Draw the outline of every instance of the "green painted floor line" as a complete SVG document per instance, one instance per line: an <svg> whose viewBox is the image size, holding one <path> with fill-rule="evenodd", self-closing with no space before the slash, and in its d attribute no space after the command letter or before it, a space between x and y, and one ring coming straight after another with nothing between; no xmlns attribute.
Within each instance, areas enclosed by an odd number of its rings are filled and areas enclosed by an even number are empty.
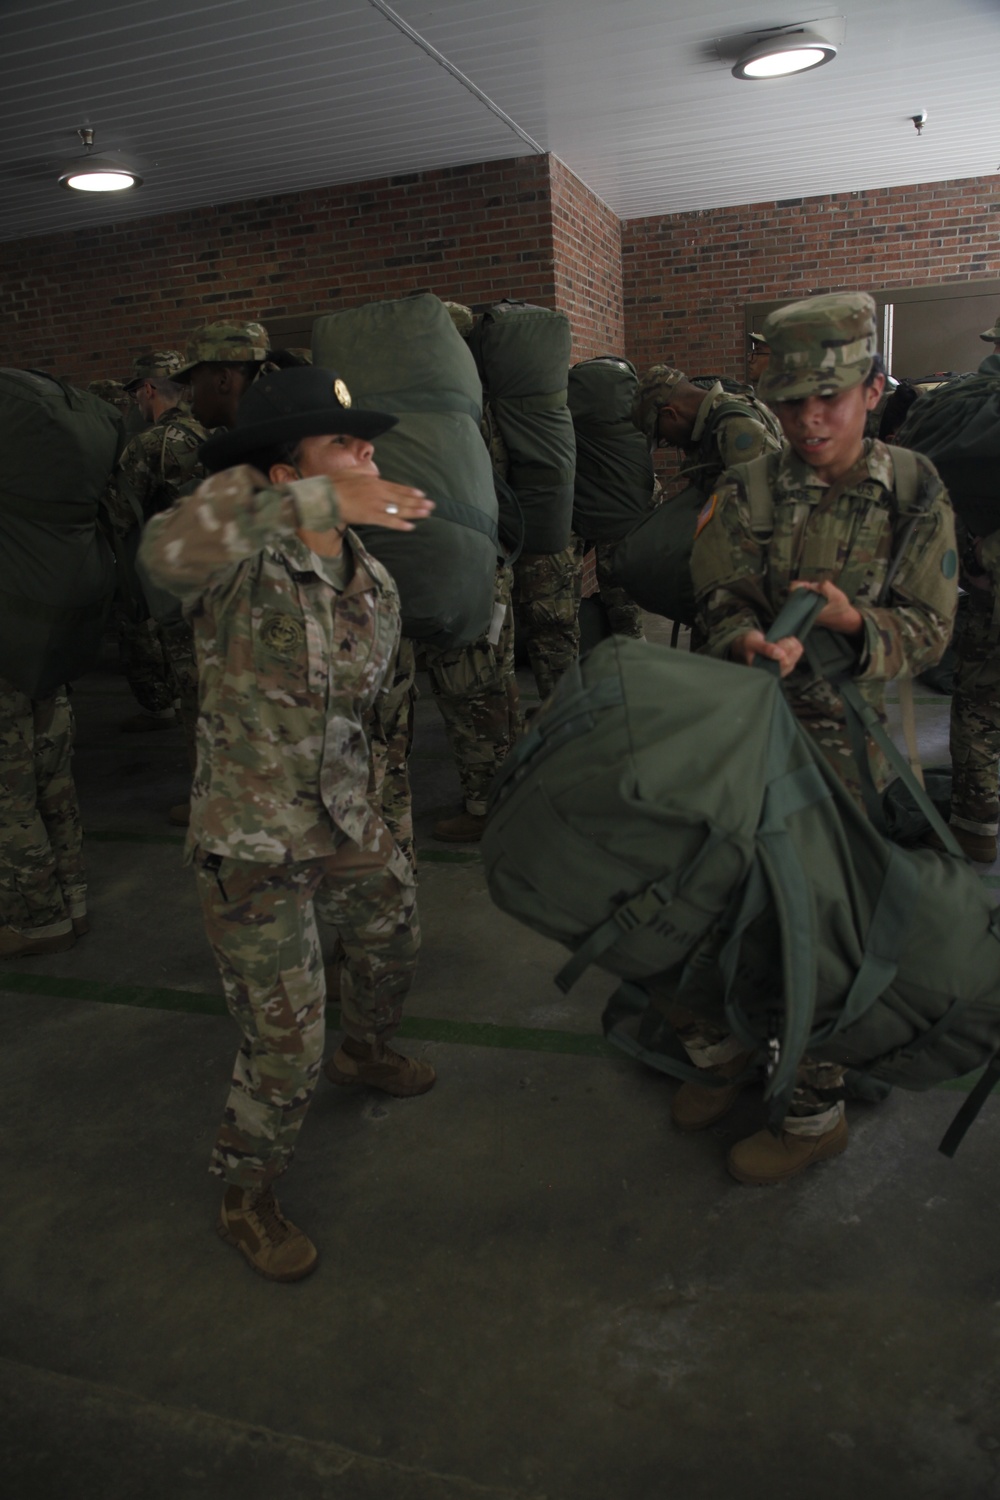
<svg viewBox="0 0 1000 1500"><path fill-rule="evenodd" d="M409 1016L403 1019L399 1035L410 1039L489 1048L592 1057L624 1062L623 1053L598 1035L543 1028ZM0 992L23 994L194 1014L225 1016L227 1009L222 995L165 988L106 984L96 981L13 972L0 975ZM940 1083L935 1089L968 1093L981 1076L981 1068L973 1075ZM327 1007L331 1026L339 1024L338 1008Z"/></svg>
<svg viewBox="0 0 1000 1500"><path fill-rule="evenodd" d="M505 1049L622 1059L622 1054L597 1035L542 1028L509 1026L492 1023L462 1022L409 1015L403 1021L399 1034L411 1039ZM222 995L174 989L106 984L95 981L14 972L0 975L0 990L15 993L205 1015L224 1015L228 1012ZM337 1007L328 1008L332 1025L338 1023Z"/></svg>
<svg viewBox="0 0 1000 1500"><path fill-rule="evenodd" d="M185 842L185 835L126 830L106 829L92 830L86 829L85 838L96 842L154 844L180 846ZM418 848L418 862L423 863L466 864L479 862L480 856L478 852Z"/></svg>

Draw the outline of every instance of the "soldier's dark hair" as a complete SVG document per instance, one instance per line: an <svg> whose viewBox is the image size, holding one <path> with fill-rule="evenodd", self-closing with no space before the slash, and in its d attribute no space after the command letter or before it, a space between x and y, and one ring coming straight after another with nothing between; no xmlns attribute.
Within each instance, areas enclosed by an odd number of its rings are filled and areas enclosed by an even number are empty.
<svg viewBox="0 0 1000 1500"><path fill-rule="evenodd" d="M891 441L902 425L909 409L918 398L919 393L912 383L904 379L889 397L882 411L878 435L884 441Z"/></svg>
<svg viewBox="0 0 1000 1500"><path fill-rule="evenodd" d="M297 468L300 454L301 440L297 439L265 449L248 456L246 461L265 475L269 474L271 468L278 464L285 464Z"/></svg>
<svg viewBox="0 0 1000 1500"><path fill-rule="evenodd" d="M864 386L871 386L878 375L883 375L886 373L883 359L880 353L876 353L873 357L872 365L870 370L864 381Z"/></svg>

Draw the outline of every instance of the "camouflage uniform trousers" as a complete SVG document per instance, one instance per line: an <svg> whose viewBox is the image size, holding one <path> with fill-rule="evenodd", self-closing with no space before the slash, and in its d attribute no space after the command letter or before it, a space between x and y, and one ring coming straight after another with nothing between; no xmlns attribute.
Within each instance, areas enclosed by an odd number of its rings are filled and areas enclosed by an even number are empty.
<svg viewBox="0 0 1000 1500"><path fill-rule="evenodd" d="M844 1112L844 1066L806 1055L799 1065L795 1089L783 1127L787 1133L808 1136L823 1134L832 1129ZM845 723L835 718L797 713L796 717L855 801L865 811L860 777ZM742 1045L726 1028L694 1016L678 1007L672 1019L678 1036L695 1067L717 1066L732 1060L743 1050ZM875 747L870 746L870 763L876 784L881 790L888 778L884 760Z"/></svg>
<svg viewBox="0 0 1000 1500"><path fill-rule="evenodd" d="M0 923L37 938L61 935L72 929L72 919L86 916L86 879L82 853L82 828L71 763L75 724L65 688L44 699L33 700L0 678L0 754L3 766L2 816L0 842Z"/></svg>
<svg viewBox="0 0 1000 1500"><path fill-rule="evenodd" d="M581 590L582 560L573 542L563 551L551 554L522 554L514 565L514 610L525 636L526 649L540 696L543 700L550 695L561 676L578 659L580 642L579 613Z"/></svg>
<svg viewBox="0 0 1000 1500"><path fill-rule="evenodd" d="M118 601L114 609L114 620L121 663L130 690L142 709L149 714L160 714L172 707L177 695L175 682L166 659L156 624L151 618L140 619L126 606Z"/></svg>
<svg viewBox="0 0 1000 1500"><path fill-rule="evenodd" d="M997 790L1000 771L1000 616L995 626L996 601L992 592L970 590L968 607L962 612L954 643L958 658L950 719L950 748L953 776L950 822L957 827L984 836L996 836L1000 819L1000 797Z"/></svg>
<svg viewBox="0 0 1000 1500"><path fill-rule="evenodd" d="M795 1089L782 1128L789 1134L808 1136L824 1134L833 1128L844 1113L844 1066L806 1055L800 1063L797 1072ZM692 1064L699 1068L718 1067L731 1061L744 1051L743 1043L725 1028L695 1015L679 1006L673 1006L669 1018Z"/></svg>
<svg viewBox="0 0 1000 1500"><path fill-rule="evenodd" d="M157 625L157 633L171 677L187 756L193 770L196 760L196 729L199 712L198 670L192 626L188 620L181 618Z"/></svg>
<svg viewBox="0 0 1000 1500"><path fill-rule="evenodd" d="M274 866L195 853L196 874L206 931L218 964L228 1007L244 1034L210 1164L210 1172L246 1189L266 1186L288 1167L318 1078L324 1051L326 989L316 916L337 929L344 956L340 969L341 1025L347 1034L359 1040L389 1039L400 1024L402 1007L414 976L420 937L412 873L384 827L375 848L364 850L347 841L329 859Z"/></svg>
<svg viewBox="0 0 1000 1500"><path fill-rule="evenodd" d="M610 562L617 544L608 542L599 542L594 545L596 575L600 601L605 611L612 633L636 639L644 639L641 608L630 597L618 582ZM581 565L589 545L583 540L576 539L577 552Z"/></svg>
<svg viewBox="0 0 1000 1500"><path fill-rule="evenodd" d="M414 709L417 698L415 649L412 641L404 637L400 639L395 661L386 679L388 686L379 694L366 727L371 757L368 796L373 808L383 819L398 846L414 870L416 866L409 761L414 729Z"/></svg>
<svg viewBox="0 0 1000 1500"><path fill-rule="evenodd" d="M446 733L457 765L467 813L485 815L490 786L521 730L520 704L514 664L514 630L511 568L498 564L494 598L495 609L505 612L495 646L486 636L467 646L443 652L426 646L421 655L445 723Z"/></svg>

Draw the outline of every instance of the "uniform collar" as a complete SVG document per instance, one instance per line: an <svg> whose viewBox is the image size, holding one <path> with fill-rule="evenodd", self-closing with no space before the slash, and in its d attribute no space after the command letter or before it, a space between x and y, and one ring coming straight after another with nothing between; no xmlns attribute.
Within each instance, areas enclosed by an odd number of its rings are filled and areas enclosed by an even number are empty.
<svg viewBox="0 0 1000 1500"><path fill-rule="evenodd" d="M779 463L778 478L782 487L790 490L806 488L815 491L815 499L819 499L830 486L819 477L814 469L796 455L788 443L782 446ZM868 477L889 490L893 488L894 478L891 456L886 446L878 440L865 439L863 450L864 469Z"/></svg>
<svg viewBox="0 0 1000 1500"><path fill-rule="evenodd" d="M353 563L352 575L345 587L341 590L335 582L332 573L328 574L323 565L324 559L313 552L298 535L293 534L283 542L279 549L280 553L297 572L312 572L345 598L358 593L373 589L381 591L383 586L374 572L367 567L368 554L352 531L348 529L344 534L344 548L349 554Z"/></svg>
<svg viewBox="0 0 1000 1500"><path fill-rule="evenodd" d="M721 381L716 381L714 385L708 390L699 408L690 436L689 442L692 446L697 444L702 436L712 407L717 397L724 392Z"/></svg>

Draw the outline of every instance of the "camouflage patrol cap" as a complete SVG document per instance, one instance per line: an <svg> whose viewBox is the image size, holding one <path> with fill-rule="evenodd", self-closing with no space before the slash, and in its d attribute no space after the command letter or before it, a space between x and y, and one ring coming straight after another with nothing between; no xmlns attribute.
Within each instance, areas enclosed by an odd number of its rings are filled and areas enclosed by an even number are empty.
<svg viewBox="0 0 1000 1500"><path fill-rule="evenodd" d="M857 292L821 295L793 303L772 312L764 322L762 333L771 350L771 360L759 383L759 395L770 401L798 400L811 395L835 394L861 383L869 375L877 348L876 303L868 293Z"/></svg>
<svg viewBox="0 0 1000 1500"><path fill-rule="evenodd" d="M152 350L138 356L133 361L133 377L123 385L126 391L135 390L138 385L147 379L158 378L175 380L184 363L183 357L177 350Z"/></svg>
<svg viewBox="0 0 1000 1500"><path fill-rule="evenodd" d="M454 301L443 300L443 304L457 331L465 338L471 333L475 323L475 317L471 309L464 305Z"/></svg>
<svg viewBox="0 0 1000 1500"><path fill-rule="evenodd" d="M768 341L761 332L751 331L748 335L748 340L755 350L769 348Z"/></svg>
<svg viewBox="0 0 1000 1500"><path fill-rule="evenodd" d="M122 382L112 379L98 379L88 383L87 392L113 405L129 404L125 387Z"/></svg>
<svg viewBox="0 0 1000 1500"><path fill-rule="evenodd" d="M669 404L670 396L675 387L688 379L687 375L679 369L664 365L654 365L640 378L632 409L632 421L651 442L655 440L657 424L657 415L661 407Z"/></svg>
<svg viewBox="0 0 1000 1500"><path fill-rule="evenodd" d="M1000 342L1000 316L998 316L993 326L986 330L979 335L982 340L993 343Z"/></svg>
<svg viewBox="0 0 1000 1500"><path fill-rule="evenodd" d="M185 349L182 366L172 378L179 380L186 378L197 365L204 363L228 363L263 362L267 357L270 347L269 337L265 328L257 322L227 322L208 323L195 331Z"/></svg>

